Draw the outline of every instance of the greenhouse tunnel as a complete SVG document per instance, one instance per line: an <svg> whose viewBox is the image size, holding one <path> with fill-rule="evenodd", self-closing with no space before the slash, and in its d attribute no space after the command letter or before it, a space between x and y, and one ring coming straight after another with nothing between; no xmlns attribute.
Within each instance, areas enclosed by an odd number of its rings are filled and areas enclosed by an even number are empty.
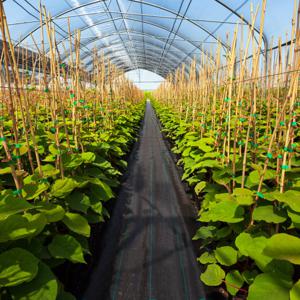
<svg viewBox="0 0 300 300"><path fill-rule="evenodd" d="M0 97L0 299L9 300L110 300L270 300L300 300L300 168L299 110L300 30L300 0L293 0L0 0L0 52L1 56Z"/></svg>

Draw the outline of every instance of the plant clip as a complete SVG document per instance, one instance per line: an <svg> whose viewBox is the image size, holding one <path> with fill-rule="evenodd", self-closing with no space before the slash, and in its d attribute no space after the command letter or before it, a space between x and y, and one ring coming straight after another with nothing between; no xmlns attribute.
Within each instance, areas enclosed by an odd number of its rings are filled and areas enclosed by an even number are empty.
<svg viewBox="0 0 300 300"><path fill-rule="evenodd" d="M243 146L245 144L244 141L238 141L238 145L241 146Z"/></svg>
<svg viewBox="0 0 300 300"><path fill-rule="evenodd" d="M290 169L289 168L289 166L287 165L283 165L282 164L281 169L286 170Z"/></svg>
<svg viewBox="0 0 300 300"><path fill-rule="evenodd" d="M264 199L265 197L262 192L257 192L256 194L259 198Z"/></svg>
<svg viewBox="0 0 300 300"><path fill-rule="evenodd" d="M39 181L42 183L49 183L48 179L46 178L41 178Z"/></svg>
<svg viewBox="0 0 300 300"><path fill-rule="evenodd" d="M239 119L241 123L242 121L242 123L246 121L246 118L240 118L241 119Z"/></svg>
<svg viewBox="0 0 300 300"><path fill-rule="evenodd" d="M294 149L297 147L297 143L293 143L291 146L293 150Z"/></svg>
<svg viewBox="0 0 300 300"><path fill-rule="evenodd" d="M268 159L272 159L273 157L272 153L268 152L266 156L267 156Z"/></svg>
<svg viewBox="0 0 300 300"><path fill-rule="evenodd" d="M44 91L45 93L49 93L51 91L47 88L45 88Z"/></svg>
<svg viewBox="0 0 300 300"><path fill-rule="evenodd" d="M56 128L52 127L50 129L51 133L55 133L56 132Z"/></svg>
<svg viewBox="0 0 300 300"><path fill-rule="evenodd" d="M283 157L280 153L278 156L279 159L282 159Z"/></svg>
<svg viewBox="0 0 300 300"><path fill-rule="evenodd" d="M232 100L228 97L227 97L223 100L228 103L229 102Z"/></svg>
<svg viewBox="0 0 300 300"><path fill-rule="evenodd" d="M12 159L15 160L21 159L21 156L19 155L14 155L13 154Z"/></svg>
<svg viewBox="0 0 300 300"><path fill-rule="evenodd" d="M76 100L75 102L74 100L73 105L76 106L78 102Z"/></svg>
<svg viewBox="0 0 300 300"><path fill-rule="evenodd" d="M250 115L251 117L256 118L257 118L257 113L254 113Z"/></svg>
<svg viewBox="0 0 300 300"><path fill-rule="evenodd" d="M15 143L15 148L18 149L20 149L22 146L22 144L18 143L16 145Z"/></svg>
<svg viewBox="0 0 300 300"><path fill-rule="evenodd" d="M294 121L290 124L294 127L297 127L297 123L298 122Z"/></svg>
<svg viewBox="0 0 300 300"><path fill-rule="evenodd" d="M80 103L84 103L86 101L84 99L80 99L79 101Z"/></svg>
<svg viewBox="0 0 300 300"><path fill-rule="evenodd" d="M6 141L6 137L0 137L0 142L5 142Z"/></svg>
<svg viewBox="0 0 300 300"><path fill-rule="evenodd" d="M285 122L284 121L280 121L279 125L280 123L280 126L285 126Z"/></svg>
<svg viewBox="0 0 300 300"><path fill-rule="evenodd" d="M13 191L13 195L15 196L23 194L22 193L22 189L17 189Z"/></svg>
<svg viewBox="0 0 300 300"><path fill-rule="evenodd" d="M75 98L75 94L73 93L71 93L70 96L70 98Z"/></svg>

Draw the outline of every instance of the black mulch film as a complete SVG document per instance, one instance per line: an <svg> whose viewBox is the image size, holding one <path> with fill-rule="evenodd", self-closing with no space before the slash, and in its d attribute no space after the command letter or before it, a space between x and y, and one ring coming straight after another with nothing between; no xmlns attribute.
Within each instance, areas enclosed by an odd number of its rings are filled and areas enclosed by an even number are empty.
<svg viewBox="0 0 300 300"><path fill-rule="evenodd" d="M103 239L104 247L101 256L93 274L83 300L202 300L206 299L204 289L199 279L200 271L191 239L193 232L191 232L192 224L195 223L196 211L185 191L174 162L161 134L158 120L150 103L147 102L145 117L139 141L134 148L130 158L128 176L122 186L107 230Z"/></svg>

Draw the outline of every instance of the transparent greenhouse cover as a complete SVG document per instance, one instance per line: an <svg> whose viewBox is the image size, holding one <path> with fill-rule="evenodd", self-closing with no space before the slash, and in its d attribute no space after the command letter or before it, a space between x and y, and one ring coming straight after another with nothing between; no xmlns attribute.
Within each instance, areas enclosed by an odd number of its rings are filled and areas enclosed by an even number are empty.
<svg viewBox="0 0 300 300"><path fill-rule="evenodd" d="M69 55L68 28L68 21L70 17L70 27L72 34L79 28L81 32L81 55L82 61L88 69L92 67L92 52L95 47L105 53L113 63L127 71L138 69L143 69L154 72L163 77L173 71L183 63L189 65L194 57L198 57L202 54L214 59L211 53L215 53L220 41L224 54L230 45L233 32L238 23L239 31L238 43L245 43L251 21L251 7L252 12L256 10L257 6L261 7L262 0L119 0L94 1L80 0L42 0L42 4L52 16L55 27L59 50L66 61ZM41 42L39 0L4 0L4 6L10 29L11 36L16 45L20 45L36 51L31 34L39 46ZM290 40L292 19L294 7L294 0L268 0L267 5L262 50L271 48L277 45L280 36L283 44ZM255 30L256 39L258 40L260 24L260 8L256 19Z"/></svg>

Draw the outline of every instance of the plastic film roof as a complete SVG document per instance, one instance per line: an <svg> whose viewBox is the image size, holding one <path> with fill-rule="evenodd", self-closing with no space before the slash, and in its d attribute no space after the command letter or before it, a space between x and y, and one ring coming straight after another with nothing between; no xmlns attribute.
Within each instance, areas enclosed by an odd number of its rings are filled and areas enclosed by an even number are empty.
<svg viewBox="0 0 300 300"><path fill-rule="evenodd" d="M58 48L63 58L67 63L70 50L68 27L68 18L70 18L70 27L72 35L77 29L81 29L81 58L88 70L92 68L93 50L95 48L107 55L114 64L126 71L138 69L145 69L166 77L168 73L172 72L183 63L189 65L194 57L198 57L203 54L214 63L214 55L219 42L222 46L222 58L230 47L232 35L235 26L239 26L238 44L245 43L251 21L251 6L255 12L257 6L261 6L263 0L115 0L97 1L77 0L42 0L42 4L51 15L55 26ZM15 44L35 50L31 34L40 47L41 43L39 0L4 0L4 6L10 29L11 36ZM291 24L294 5L294 0L268 0L267 5L262 50L271 48L271 39L275 36L274 45L278 43L277 38L281 35L283 43L290 40ZM255 26L255 36L258 41L260 15L260 9ZM45 43L46 49L49 44Z"/></svg>

